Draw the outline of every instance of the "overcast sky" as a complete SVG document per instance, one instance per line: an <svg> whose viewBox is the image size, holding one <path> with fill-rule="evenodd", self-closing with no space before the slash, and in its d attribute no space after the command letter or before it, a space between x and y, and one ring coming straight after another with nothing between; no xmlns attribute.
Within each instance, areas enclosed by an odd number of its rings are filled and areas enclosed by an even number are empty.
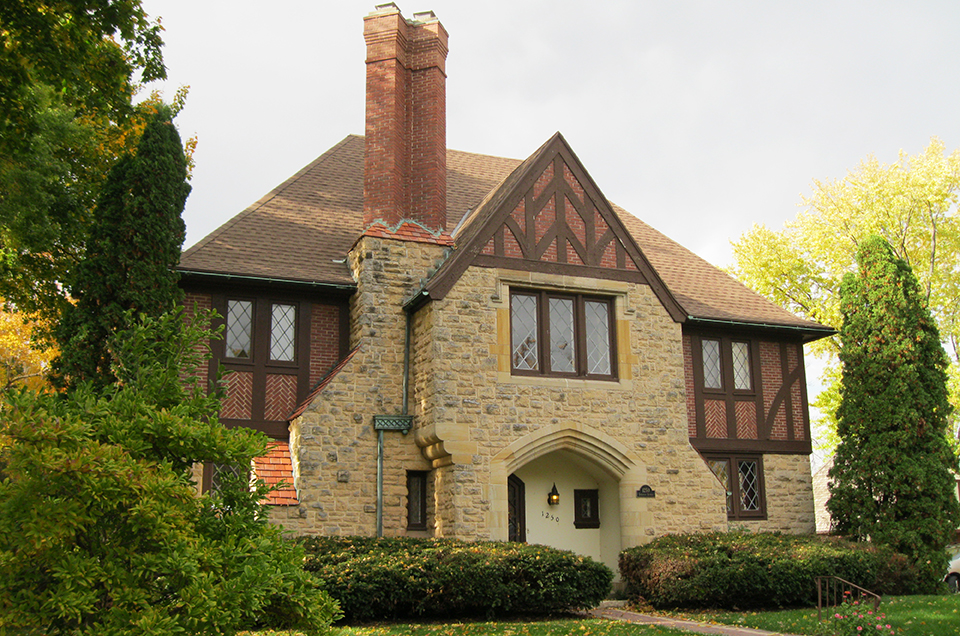
<svg viewBox="0 0 960 636"><path fill-rule="evenodd" d="M397 3L406 17L433 9L451 36L447 68L447 140L450 148L517 158L527 157L558 129L566 137L606 196L718 266L731 262L730 243L757 222L776 228L797 214L801 195L810 192L812 181L838 179L872 153L882 162L894 162L900 149L917 154L937 135L951 151L960 145L960 2L935 2L794 2L594 1L487 1L417 0L423 4ZM374 1L143 0L148 13L162 18L169 79L164 91L169 99L177 85L191 85L186 107L177 120L182 137L198 136L192 192L185 211L190 246L349 134L363 134L365 69L362 18L374 9Z"/></svg>

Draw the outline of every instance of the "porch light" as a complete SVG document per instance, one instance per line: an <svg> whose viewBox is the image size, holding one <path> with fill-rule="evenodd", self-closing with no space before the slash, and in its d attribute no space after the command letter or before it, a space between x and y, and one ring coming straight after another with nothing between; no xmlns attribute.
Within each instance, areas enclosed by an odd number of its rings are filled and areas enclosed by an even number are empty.
<svg viewBox="0 0 960 636"><path fill-rule="evenodd" d="M560 496L554 483L550 492L548 493L547 500L548 505L553 506L558 505L560 500Z"/></svg>

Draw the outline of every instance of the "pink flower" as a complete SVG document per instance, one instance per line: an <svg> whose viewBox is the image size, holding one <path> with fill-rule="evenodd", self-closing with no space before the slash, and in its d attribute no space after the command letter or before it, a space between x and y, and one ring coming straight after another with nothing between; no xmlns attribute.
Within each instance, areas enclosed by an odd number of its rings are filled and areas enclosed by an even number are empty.
<svg viewBox="0 0 960 636"><path fill-rule="evenodd" d="M862 627L860 626L858 626L857 629L858 633L860 631L862 631Z"/></svg>

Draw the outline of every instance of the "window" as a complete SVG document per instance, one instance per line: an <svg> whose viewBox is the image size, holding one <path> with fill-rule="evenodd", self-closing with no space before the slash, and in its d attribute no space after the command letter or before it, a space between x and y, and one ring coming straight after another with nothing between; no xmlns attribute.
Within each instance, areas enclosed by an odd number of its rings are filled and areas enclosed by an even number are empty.
<svg viewBox="0 0 960 636"><path fill-rule="evenodd" d="M519 375L545 375L581 377L613 380L616 376L613 321L613 303L612 299L594 298L577 294L560 294L530 291L520 291L511 294L511 364L513 373Z"/></svg>
<svg viewBox="0 0 960 636"><path fill-rule="evenodd" d="M745 341L710 338L701 338L701 347L703 386L705 390L726 391L731 385L734 391L753 392L753 383L750 342Z"/></svg>
<svg viewBox="0 0 960 636"><path fill-rule="evenodd" d="M594 489L590 490L580 490L574 490L574 524L576 528L599 528L600 524L598 501L598 490Z"/></svg>
<svg viewBox="0 0 960 636"><path fill-rule="evenodd" d="M424 471L407 471L407 530L423 531L427 530L427 479L428 473Z"/></svg>
<svg viewBox="0 0 960 636"><path fill-rule="evenodd" d="M760 456L742 455L710 455L705 457L708 465L714 474L726 488L727 496L727 511L729 519L761 519L766 518L762 473L762 462Z"/></svg>
<svg viewBox="0 0 960 636"><path fill-rule="evenodd" d="M256 357L254 351L255 338L260 338L255 333L261 329L269 329L269 360L275 362L296 362L297 305L286 303L260 303L261 311L267 306L269 313L269 326L263 324L263 317L257 309L257 303L251 300L232 299L227 301L225 344L225 357L243 360L252 360Z"/></svg>

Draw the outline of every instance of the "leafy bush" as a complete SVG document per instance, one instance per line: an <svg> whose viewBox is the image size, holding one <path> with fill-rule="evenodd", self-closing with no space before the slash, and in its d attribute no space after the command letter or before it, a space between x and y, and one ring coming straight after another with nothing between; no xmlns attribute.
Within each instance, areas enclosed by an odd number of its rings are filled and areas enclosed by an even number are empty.
<svg viewBox="0 0 960 636"><path fill-rule="evenodd" d="M627 549L620 554L619 566L630 598L641 597L655 607L682 607L744 609L808 606L817 604L815 576L836 576L880 594L902 594L911 592L918 587L919 575L904 556L885 548L850 543L834 538L786 535L775 533L710 533L664 536L646 545Z"/></svg>
<svg viewBox="0 0 960 636"><path fill-rule="evenodd" d="M194 344L204 340L208 332L188 325L182 331L179 312L152 319L121 334L113 344L119 363L113 367L119 382L95 393L87 384L64 394L13 391L0 398L0 465L4 465L0 489L0 633L89 634L230 634L245 626L298 627L321 631L337 617L336 604L302 568L303 550L283 539L278 528L268 523L261 501L267 489L262 483L252 490L246 478L226 479L218 492L198 496L189 470L194 462L214 462L243 467L264 450L266 440L252 430L226 430L216 419L219 401L179 373L200 363Z"/></svg>
<svg viewBox="0 0 960 636"><path fill-rule="evenodd" d="M304 568L316 575L330 595L337 599L346 618L355 621L408 617L462 617L482 615L539 614L593 607L608 595L613 575L609 568L586 557L544 546L497 542L468 543L454 540L308 537L299 540L308 552Z"/></svg>

